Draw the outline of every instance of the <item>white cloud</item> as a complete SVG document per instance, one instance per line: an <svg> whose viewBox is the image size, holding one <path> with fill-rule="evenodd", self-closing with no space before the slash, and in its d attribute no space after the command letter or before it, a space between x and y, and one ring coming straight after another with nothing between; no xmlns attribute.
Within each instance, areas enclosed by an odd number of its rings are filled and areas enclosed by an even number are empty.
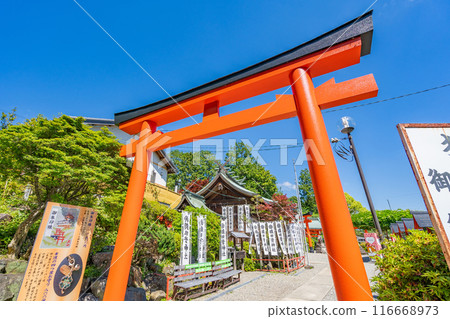
<svg viewBox="0 0 450 319"><path fill-rule="evenodd" d="M286 181L280 184L277 184L278 186L287 190L296 190L296 185L293 184L288 181Z"/></svg>

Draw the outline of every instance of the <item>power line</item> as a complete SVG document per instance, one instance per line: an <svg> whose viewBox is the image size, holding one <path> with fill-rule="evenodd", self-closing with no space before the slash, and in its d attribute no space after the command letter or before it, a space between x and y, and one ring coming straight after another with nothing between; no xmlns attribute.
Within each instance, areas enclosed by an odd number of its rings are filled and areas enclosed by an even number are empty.
<svg viewBox="0 0 450 319"><path fill-rule="evenodd" d="M331 109L323 111L323 113L337 112L338 111L350 109L365 106L381 103L394 100L411 96L443 88L448 87L450 86L450 83L443 85L414 92L398 96L385 99L367 103L356 105L341 108L337 109Z"/></svg>

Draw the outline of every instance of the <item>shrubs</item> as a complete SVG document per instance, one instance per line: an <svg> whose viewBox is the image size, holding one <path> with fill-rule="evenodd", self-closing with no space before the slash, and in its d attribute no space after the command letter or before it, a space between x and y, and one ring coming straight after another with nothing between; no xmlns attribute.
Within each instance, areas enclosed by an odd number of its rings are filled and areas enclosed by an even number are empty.
<svg viewBox="0 0 450 319"><path fill-rule="evenodd" d="M377 256L376 265L380 269L380 274L373 278L376 283L373 290L379 294L379 300L411 301L430 300L434 301L439 300L450 300L450 271L445 260L436 235L421 231L412 231L412 234L403 239L397 239L397 242L384 241L386 248L382 250L383 258Z"/></svg>
<svg viewBox="0 0 450 319"><path fill-rule="evenodd" d="M192 253L195 260L197 257L197 220L196 216L201 215L206 215L207 235L206 233L207 241L207 261L212 261L217 260L219 255L220 239L220 217L211 211L201 208L195 208L188 206L183 210L187 211L192 212L191 220L192 226L191 240L192 246ZM173 224L173 228L174 232L179 235L175 239L177 244L178 250L178 257L179 255L179 249L181 242L181 215L179 212L174 219Z"/></svg>
<svg viewBox="0 0 450 319"><path fill-rule="evenodd" d="M251 259L255 256L257 255L252 247L251 250L252 254L247 254L248 257L244 258L244 270L247 271L253 271L257 270L257 265L255 261ZM243 245L244 251L249 252L249 242L244 242Z"/></svg>

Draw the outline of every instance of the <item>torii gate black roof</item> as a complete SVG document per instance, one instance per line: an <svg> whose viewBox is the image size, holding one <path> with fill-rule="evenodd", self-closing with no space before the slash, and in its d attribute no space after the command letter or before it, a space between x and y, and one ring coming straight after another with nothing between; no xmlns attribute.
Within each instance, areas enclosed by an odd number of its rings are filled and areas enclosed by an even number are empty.
<svg viewBox="0 0 450 319"><path fill-rule="evenodd" d="M241 70L173 96L173 98L168 98L140 107L126 111L115 113L115 123L118 125L124 122L169 106L174 104L173 99L179 102L186 100L218 88L282 65L316 52L323 50L356 37L360 36L362 44L361 53L361 57L370 53L373 31L372 10L363 15L296 47Z"/></svg>

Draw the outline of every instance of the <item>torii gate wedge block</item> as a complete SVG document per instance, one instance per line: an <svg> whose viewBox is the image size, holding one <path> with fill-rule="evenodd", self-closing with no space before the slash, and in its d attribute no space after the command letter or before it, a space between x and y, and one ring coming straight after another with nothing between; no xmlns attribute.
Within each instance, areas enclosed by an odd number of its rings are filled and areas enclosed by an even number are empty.
<svg viewBox="0 0 450 319"><path fill-rule="evenodd" d="M104 300L124 300L125 293L146 182L149 157L148 152L191 142L195 139L207 138L292 117L298 116L303 138L313 141L323 160L308 162L321 220L338 300L373 300L344 195L324 123L320 110L376 96L378 89L372 75L337 83L331 80L314 89L311 78L359 63L362 56L370 53L373 29L372 11L297 47L247 68L167 99L127 111L115 114L116 123L124 131L130 134L140 133L140 139L122 147L121 156L135 156L131 177L105 292ZM278 97L275 102L262 105L220 117L220 107L291 85L294 95ZM165 133L157 132L155 128L202 112L204 117L201 123Z"/></svg>

